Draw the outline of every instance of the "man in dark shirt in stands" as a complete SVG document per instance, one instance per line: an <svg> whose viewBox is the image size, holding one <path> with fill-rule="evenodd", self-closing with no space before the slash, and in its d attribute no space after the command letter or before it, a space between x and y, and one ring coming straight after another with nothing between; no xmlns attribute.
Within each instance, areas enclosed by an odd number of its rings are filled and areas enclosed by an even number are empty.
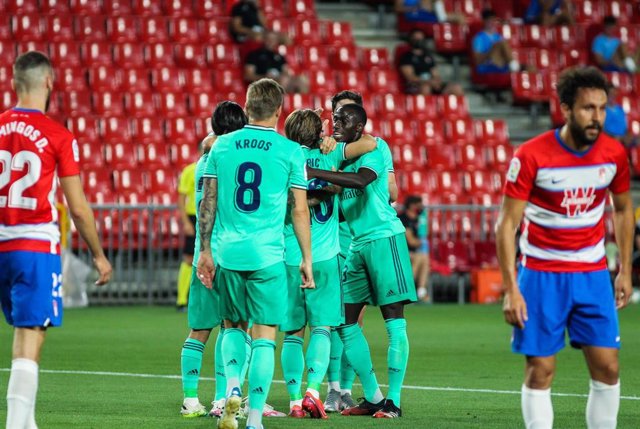
<svg viewBox="0 0 640 429"><path fill-rule="evenodd" d="M266 77L277 81L287 92L306 93L309 91L308 79L303 75L295 76L290 73L287 64L286 58L278 52L278 35L271 31L265 31L264 36L264 45L248 54L245 61L244 72L244 79L247 84Z"/></svg>
<svg viewBox="0 0 640 429"><path fill-rule="evenodd" d="M443 82L434 59L427 48L424 32L418 29L415 29L410 32L408 42L411 49L402 55L399 60L399 71L405 83L405 92L409 94L433 94L437 95L442 94L448 94L463 95L463 89L459 84Z"/></svg>
<svg viewBox="0 0 640 429"><path fill-rule="evenodd" d="M405 200L404 211L398 216L405 228L407 243L409 249L414 278L416 285L418 298L423 302L428 302L430 298L428 294L428 280L430 269L429 247L427 238L426 223L426 217L421 197L414 195L409 195Z"/></svg>
<svg viewBox="0 0 640 429"><path fill-rule="evenodd" d="M257 0L240 0L231 8L231 34L235 41L241 43L250 40L261 41L266 27L266 21L257 4Z"/></svg>

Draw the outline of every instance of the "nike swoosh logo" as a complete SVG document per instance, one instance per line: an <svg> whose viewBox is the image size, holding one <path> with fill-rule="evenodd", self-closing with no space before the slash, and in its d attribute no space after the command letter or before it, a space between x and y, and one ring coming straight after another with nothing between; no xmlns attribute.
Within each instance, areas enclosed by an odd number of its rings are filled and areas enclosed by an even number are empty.
<svg viewBox="0 0 640 429"><path fill-rule="evenodd" d="M552 179L551 182L552 184L556 184L561 182L567 179Z"/></svg>

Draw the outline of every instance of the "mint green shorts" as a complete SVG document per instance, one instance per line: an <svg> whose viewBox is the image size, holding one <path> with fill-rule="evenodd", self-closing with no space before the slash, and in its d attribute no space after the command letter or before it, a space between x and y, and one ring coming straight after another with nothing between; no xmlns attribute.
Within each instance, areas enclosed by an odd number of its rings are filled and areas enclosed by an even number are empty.
<svg viewBox="0 0 640 429"><path fill-rule="evenodd" d="M287 276L284 262L280 262L257 271L236 271L219 268L217 284L220 292L220 318L233 322L248 321L261 325L279 325L286 320L287 298Z"/></svg>
<svg viewBox="0 0 640 429"><path fill-rule="evenodd" d="M197 276L197 270L195 265L192 270L190 285L188 304L188 323L190 328L194 330L201 330L212 329L221 324L221 319L219 309L219 293L216 282L217 274L212 289L207 289Z"/></svg>
<svg viewBox="0 0 640 429"><path fill-rule="evenodd" d="M286 321L280 325L280 330L284 332L297 331L308 325L313 327L322 326L336 327L344 322L344 307L341 280L341 267L338 256L325 261L313 263L313 272L316 289L302 289L299 267L287 265L288 304Z"/></svg>
<svg viewBox="0 0 640 429"><path fill-rule="evenodd" d="M365 303L380 306L401 302L406 303L415 302L417 298L412 269L405 234L401 233L393 236L372 241L366 244L355 252L351 251L347 257L343 274L344 302L348 304Z"/></svg>

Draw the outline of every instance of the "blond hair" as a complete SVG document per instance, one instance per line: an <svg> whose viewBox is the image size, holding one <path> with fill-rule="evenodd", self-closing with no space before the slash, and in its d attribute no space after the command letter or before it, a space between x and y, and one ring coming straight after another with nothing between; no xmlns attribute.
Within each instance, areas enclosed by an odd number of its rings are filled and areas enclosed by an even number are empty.
<svg viewBox="0 0 640 429"><path fill-rule="evenodd" d="M305 146L311 147L318 143L318 141L322 132L322 122L317 113L310 109L304 109L300 110L296 110L289 115L285 122L285 134L287 138Z"/></svg>
<svg viewBox="0 0 640 429"><path fill-rule="evenodd" d="M281 85L274 80L266 78L264 78L250 84L247 91L247 100L245 105L245 109L250 119L256 121L262 121L274 116L278 108L282 106L285 92Z"/></svg>

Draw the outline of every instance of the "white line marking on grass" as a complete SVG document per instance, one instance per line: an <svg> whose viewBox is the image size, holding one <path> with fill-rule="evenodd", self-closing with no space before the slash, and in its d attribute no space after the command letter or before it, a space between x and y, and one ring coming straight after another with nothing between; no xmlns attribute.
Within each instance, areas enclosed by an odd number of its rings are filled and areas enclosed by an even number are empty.
<svg viewBox="0 0 640 429"><path fill-rule="evenodd" d="M145 378L156 379L181 379L181 375L166 375L137 373L94 371L68 370L54 370L40 369L39 373L56 374L83 375L96 376L121 377ZM460 392L477 393L497 394L520 395L521 391L503 390L448 387L418 386L412 385L404 385L403 389L413 390L430 391ZM569 393L560 393L554 392L551 396L564 397L579 397L584 398L589 396L587 394ZM627 400L640 401L640 397L636 396L621 396L621 399ZM211 377L200 377L201 380L215 381L215 379ZM0 372L10 372L10 368L0 368ZM273 380L274 383L281 384L286 383L282 380ZM388 387L388 385L381 384L380 387Z"/></svg>

